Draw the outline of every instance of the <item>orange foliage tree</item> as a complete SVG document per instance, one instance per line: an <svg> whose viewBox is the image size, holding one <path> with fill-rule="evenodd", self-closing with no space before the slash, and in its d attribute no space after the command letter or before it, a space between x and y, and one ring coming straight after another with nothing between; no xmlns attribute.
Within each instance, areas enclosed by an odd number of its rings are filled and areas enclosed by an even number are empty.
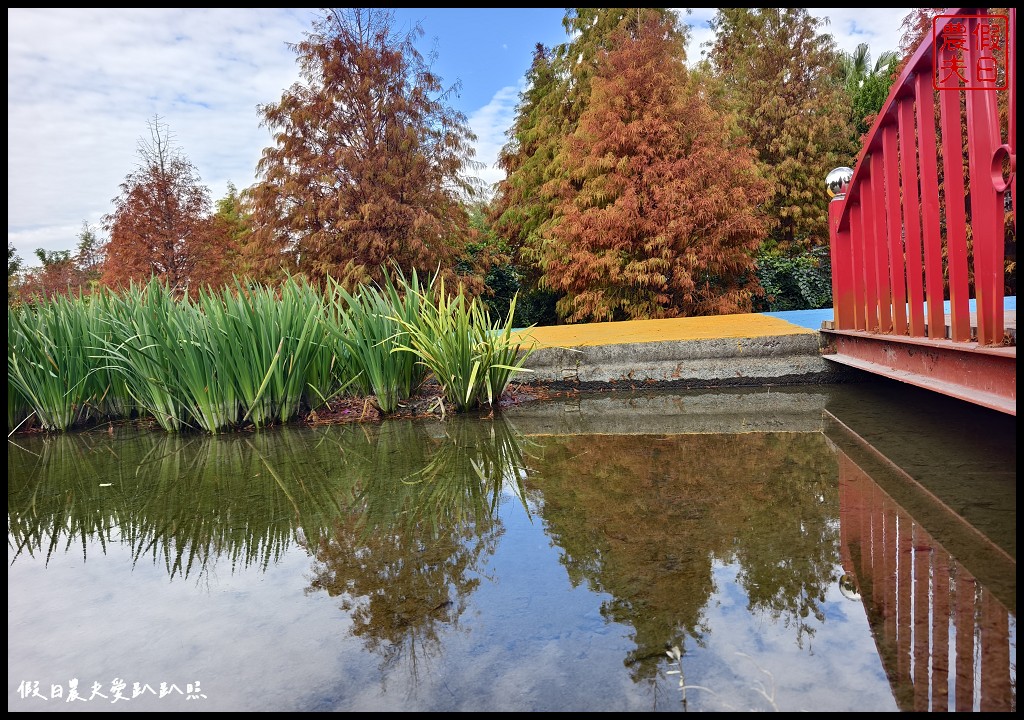
<svg viewBox="0 0 1024 720"><path fill-rule="evenodd" d="M519 306L531 322L556 323L555 301L564 294L542 283L545 234L560 198L551 195L552 184L548 182L558 174L554 159L574 132L591 97L590 84L596 69L597 58L609 48L616 29L622 26L635 30L645 16L653 14L672 20L678 18L673 10L660 8L566 8L563 25L571 39L553 48L537 44L512 125L507 132L508 140L498 156L498 165L507 175L497 186L488 214L492 229L507 245L520 280L521 295ZM686 28L679 23L668 23L671 32L685 44Z"/></svg>
<svg viewBox="0 0 1024 720"><path fill-rule="evenodd" d="M9 284L8 303L34 301L50 298L56 295L81 295L92 291L98 283L102 261L101 241L96 233L95 228L83 221L77 253L73 254L70 250L48 251L42 248L35 249L35 254L40 263L39 267L25 270L9 243Z"/></svg>
<svg viewBox="0 0 1024 720"><path fill-rule="evenodd" d="M157 116L149 123L150 139L139 141L138 154L141 164L121 185L121 194L113 200L114 210L104 217L104 226L109 233L101 281L115 287L122 287L133 281L144 282L155 276L163 280L174 291L185 292L206 284L216 284L222 280L224 243L219 236L211 232L209 191L200 181L196 168L173 143L167 126Z"/></svg>
<svg viewBox="0 0 1024 720"><path fill-rule="evenodd" d="M897 77L903 71L913 54L917 49L921 42L932 35L934 19L939 15L946 12L946 8L913 8L903 18L901 24L901 35L898 48L899 61L894 72Z"/></svg>
<svg viewBox="0 0 1024 720"><path fill-rule="evenodd" d="M401 36L392 29L393 11L378 8L326 9L305 39L294 46L304 82L295 83L278 102L260 106L264 125L272 130L275 144L264 151L257 169L261 179L247 192L252 201L253 232L251 247L267 271L299 270L316 282L333 275L349 286L380 277L384 266L431 273L440 268L450 275L462 257L470 234L468 214L462 204L475 190L463 173L472 161L474 137L464 116L444 104L446 90L412 43L421 28Z"/></svg>
<svg viewBox="0 0 1024 720"><path fill-rule="evenodd" d="M18 301L39 301L59 295L77 295L86 290L83 274L69 250L49 251L39 248L34 252L40 263L39 267L27 271L20 280L14 293L14 299ZM10 300L10 286L9 282L9 302Z"/></svg>
<svg viewBox="0 0 1024 720"><path fill-rule="evenodd" d="M549 194L559 198L552 218L545 227L542 256L542 284L565 293L558 305L559 314L569 322L668 317L749 311L753 294L757 292L753 255L767 234L767 221L756 209L769 197L770 185L758 175L753 155L729 118L710 107L700 85L687 74L683 36L673 31L674 19L650 12L641 23L619 25L609 49L599 52L589 98L576 128L554 160L556 178L549 183Z"/></svg>

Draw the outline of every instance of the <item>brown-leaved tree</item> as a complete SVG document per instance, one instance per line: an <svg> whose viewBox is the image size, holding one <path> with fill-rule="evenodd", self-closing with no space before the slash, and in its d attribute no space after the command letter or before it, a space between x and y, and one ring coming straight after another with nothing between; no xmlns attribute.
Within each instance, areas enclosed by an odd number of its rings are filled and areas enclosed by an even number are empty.
<svg viewBox="0 0 1024 720"><path fill-rule="evenodd" d="M541 287L544 241L541 233L549 224L559 200L550 193L560 170L554 159L574 132L591 97L590 86L599 54L608 49L617 27L637 28L644 16L655 14L670 19L676 18L674 10L647 8L567 8L562 24L571 40L552 48L537 44L513 123L507 133L508 141L499 155L498 164L507 176L498 185L488 213L493 229L507 244L524 290L519 306L528 312L530 322L549 324L556 321L554 303L564 295L552 286ZM670 22L671 32L685 43L686 28Z"/></svg>
<svg viewBox="0 0 1024 720"><path fill-rule="evenodd" d="M121 184L121 194L113 200L114 210L104 217L104 226L110 236L104 248L103 283L120 288L133 281L144 282L157 276L176 292L185 293L200 286L220 282L223 271L224 244L210 229L209 215L211 204L208 190L201 182L196 168L175 144L166 124L155 116L149 123L150 140L140 140L138 147L139 166Z"/></svg>
<svg viewBox="0 0 1024 720"><path fill-rule="evenodd" d="M472 162L474 138L463 115L445 104L446 90L412 43L421 31L420 27L402 36L393 29L393 11L379 8L327 8L303 41L293 45L304 81L292 85L277 102L260 106L264 125L272 131L275 145L265 149L257 168L261 179L247 192L252 201L254 231L251 243L269 271L298 270L317 282L331 275L348 286L379 277L384 266L430 274L439 268L450 275L461 257L470 232L467 213L462 204L475 190L464 174Z"/></svg>
<svg viewBox="0 0 1024 720"><path fill-rule="evenodd" d="M558 305L559 314L570 322L669 317L750 311L752 295L757 292L753 254L766 235L767 223L757 209L768 197L770 185L758 175L752 154L731 118L711 108L701 85L690 78L685 62L685 44L674 17L647 12L636 23L621 23L612 35L609 49L599 51L587 102L574 133L566 139L554 161L555 168L548 193L558 198L553 217L543 228L542 283L565 293Z"/></svg>

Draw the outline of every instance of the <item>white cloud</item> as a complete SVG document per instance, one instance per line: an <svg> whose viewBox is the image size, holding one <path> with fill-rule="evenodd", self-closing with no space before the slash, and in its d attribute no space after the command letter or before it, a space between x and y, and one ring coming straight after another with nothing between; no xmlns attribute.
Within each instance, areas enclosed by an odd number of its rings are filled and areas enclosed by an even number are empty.
<svg viewBox="0 0 1024 720"><path fill-rule="evenodd" d="M675 8L684 23L690 27L690 37L687 49L687 64L692 65L698 62L707 49L704 45L713 40L714 34L709 25L716 12L716 8Z"/></svg>
<svg viewBox="0 0 1024 720"><path fill-rule="evenodd" d="M512 126L522 86L516 87L508 86L500 89L487 105L472 113L468 117L469 124L477 138L475 160L483 165L477 174L489 187L504 178L504 172L496 167L496 162L501 149L507 141L506 131Z"/></svg>
<svg viewBox="0 0 1024 720"><path fill-rule="evenodd" d="M148 135L148 122L157 114L166 122L179 148L197 167L214 200L224 195L229 181L242 188L252 183L258 159L270 136L259 124L256 105L277 99L283 89L298 79L295 55L284 43L300 39L309 22L305 11L204 9L200 10L18 9L9 9L8 239L28 261L34 248L59 249L73 248L83 220L95 225L109 211L120 184L136 165L138 140Z"/></svg>
<svg viewBox="0 0 1024 720"><path fill-rule="evenodd" d="M823 30L832 34L839 49L845 52L851 52L862 42L868 43L872 56L876 58L883 52L897 50L902 33L901 24L903 19L912 8L808 8L811 14L820 17L826 17L830 20Z"/></svg>
<svg viewBox="0 0 1024 720"><path fill-rule="evenodd" d="M862 42L868 43L872 56L876 58L883 52L897 50L902 33L901 22L912 8L807 8L812 16L827 20L821 30L832 35L839 50L850 53ZM708 25L716 12L717 8L676 8L683 22L691 26L691 37L688 47L688 62L692 64L698 61L706 50L705 43L713 40L714 34Z"/></svg>

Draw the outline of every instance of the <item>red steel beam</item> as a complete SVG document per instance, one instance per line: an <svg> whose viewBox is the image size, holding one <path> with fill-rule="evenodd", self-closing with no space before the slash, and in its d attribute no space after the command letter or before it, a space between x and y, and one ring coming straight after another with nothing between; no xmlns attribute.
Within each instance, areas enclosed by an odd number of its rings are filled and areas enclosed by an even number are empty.
<svg viewBox="0 0 1024 720"><path fill-rule="evenodd" d="M1016 416L1016 346L997 347L943 340L891 335L883 337L868 332L821 329L826 346L823 356L827 360L934 391L1011 415Z"/></svg>

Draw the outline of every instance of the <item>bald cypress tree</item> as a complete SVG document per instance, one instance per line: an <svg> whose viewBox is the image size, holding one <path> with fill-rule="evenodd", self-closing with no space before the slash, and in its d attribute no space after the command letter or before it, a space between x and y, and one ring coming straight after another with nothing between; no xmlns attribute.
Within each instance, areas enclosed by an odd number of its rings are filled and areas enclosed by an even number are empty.
<svg viewBox="0 0 1024 720"><path fill-rule="evenodd" d="M554 199L545 194L544 186L549 179L553 160L566 133L567 120L561 106L564 96L559 90L562 85L557 75L552 51L542 44L537 44L514 121L507 133L508 141L499 153L497 164L505 173L505 178L497 184L497 190L488 207L487 218L492 232L502 240L510 255L511 265L515 268L519 286L524 289L519 305L521 314L526 316L526 324L554 321L553 298L546 291L539 291L541 244L540 230L551 217Z"/></svg>
<svg viewBox="0 0 1024 720"><path fill-rule="evenodd" d="M498 183L489 214L493 229L508 245L521 275L523 287L528 290L537 290L541 283L544 238L541 231L549 224L558 199L550 194L552 181L559 170L553 161L576 128L590 98L590 84L599 54L607 49L613 33L620 25L636 26L642 16L652 14L675 19L674 11L666 9L604 8L568 8L562 23L571 39L552 48L537 45L508 139L499 156L498 164L506 173L505 179ZM539 297L543 306L546 298L561 296L561 292L549 285L525 296L527 303ZM674 24L671 31L683 37L685 29ZM539 317L547 321L546 312Z"/></svg>
<svg viewBox="0 0 1024 720"><path fill-rule="evenodd" d="M752 255L764 238L767 225L757 208L768 197L769 185L758 175L752 154L730 118L709 106L702 85L691 80L685 64L685 39L671 16L642 12L636 22L620 22L597 53L588 80L590 91L575 129L561 144L545 192L555 199L552 216L541 229L542 284L563 293L558 313L569 322L668 317L748 311L757 288Z"/></svg>
<svg viewBox="0 0 1024 720"><path fill-rule="evenodd" d="M413 45L421 28L402 35L394 30L392 11L379 8L326 9L303 41L294 45L303 80L286 90L279 101L260 106L263 124L273 132L274 146L265 149L258 165L260 180L249 190L254 230L249 246L253 256L262 259L265 271L281 267L301 271L315 281L331 275L350 285L379 277L383 266L426 272L441 269L451 273L464 252L469 232L468 216L463 204L475 190L464 174L472 162L474 137L464 116L445 104L446 87Z"/></svg>
<svg viewBox="0 0 1024 720"><path fill-rule="evenodd" d="M211 203L208 188L202 184L196 168L175 143L167 125L155 116L149 124L150 140L140 140L138 147L139 165L124 181L111 213L104 217L104 227L110 235L103 249L105 257L102 267L102 282L115 287L124 286L134 281L143 283L157 276L174 291L183 293L210 282L222 267L225 248L218 238L211 235L209 217Z"/></svg>

